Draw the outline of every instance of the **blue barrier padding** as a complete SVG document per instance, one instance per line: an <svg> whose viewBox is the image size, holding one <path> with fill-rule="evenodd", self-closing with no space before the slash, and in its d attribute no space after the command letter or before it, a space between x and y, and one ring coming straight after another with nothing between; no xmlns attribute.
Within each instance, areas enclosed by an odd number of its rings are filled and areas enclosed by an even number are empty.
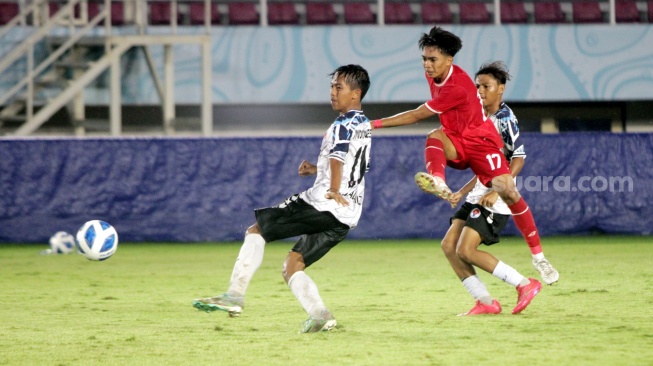
<svg viewBox="0 0 653 366"><path fill-rule="evenodd" d="M254 222L253 209L273 205L311 186L314 179L298 177L297 169L303 158L315 163L320 143L320 137L289 137L285 138L197 138L9 139L0 140L0 242L44 242L57 231L75 232L85 221L101 219L115 225L122 241L199 242L241 240L245 229ZM518 185L534 213L541 235L578 234L597 232L628 234L651 234L653 226L653 134L570 133L553 135L526 133L522 136L528 156ZM374 139L363 215L358 227L350 232L350 238L441 238L446 231L453 210L443 201L423 193L413 183L413 174L424 169L424 136L382 136ZM471 172L447 169L447 180L452 189L459 189L471 176ZM506 235L519 235L512 221L505 231Z"/></svg>

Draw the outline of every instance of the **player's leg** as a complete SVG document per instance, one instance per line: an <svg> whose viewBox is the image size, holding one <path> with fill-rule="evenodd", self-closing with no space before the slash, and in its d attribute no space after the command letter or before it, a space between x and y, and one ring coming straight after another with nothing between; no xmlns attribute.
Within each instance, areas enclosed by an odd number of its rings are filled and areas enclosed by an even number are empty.
<svg viewBox="0 0 653 366"><path fill-rule="evenodd" d="M448 230L441 242L441 247L445 256L449 262L454 272L461 281L468 277L476 275L475 270L472 265L462 261L458 256L456 252L456 248L463 229L465 225L465 221L466 220L454 217Z"/></svg>
<svg viewBox="0 0 653 366"><path fill-rule="evenodd" d="M503 201L507 204L511 211L516 225L522 234L532 254L532 262L534 266L540 273L544 282L550 285L558 281L559 277L559 273L550 263L545 257L542 249L539 235L531 210L523 198L519 193L514 182L511 175L505 174L492 178L492 187L496 190Z"/></svg>
<svg viewBox="0 0 653 366"><path fill-rule="evenodd" d="M305 273L304 269L319 260L332 248L346 238L349 228L342 224L335 224L332 229L319 233L302 236L289 253L284 263L282 274L289 287L309 316L303 324L301 332L305 333L331 330L337 323L335 317L326 307L320 295L316 283Z"/></svg>
<svg viewBox="0 0 653 366"><path fill-rule="evenodd" d="M217 310L227 311L230 316L239 316L244 308L244 297L248 286L254 274L262 263L265 243L306 233L306 228L311 227L311 220L318 216L315 209L300 199L298 195L294 195L285 200L281 205L255 210L256 222L247 229L244 241L234 265L230 281L229 289L223 295L207 298L193 300L193 307L209 312Z"/></svg>
<svg viewBox="0 0 653 366"><path fill-rule="evenodd" d="M462 232L456 252L463 261L482 269L505 282L515 287L518 293L518 301L512 313L516 314L522 311L531 301L541 288L541 284L536 280L526 278L515 269L501 261L491 254L485 251L479 250L480 244L492 245L500 241L499 234L508 222L509 215L496 214L479 205L474 205L467 220L466 225Z"/></svg>
<svg viewBox="0 0 653 366"><path fill-rule="evenodd" d="M427 172L420 172L416 174L415 179L418 186L427 193L434 194L446 200L451 195L451 191L446 183L445 169L447 165L447 161L453 161L458 159L458 152L452 140L441 130L432 130L427 137L425 148L425 162Z"/></svg>
<svg viewBox="0 0 653 366"><path fill-rule="evenodd" d="M458 159L458 153L454 144L444 131L437 129L430 132L427 137L425 148L425 159L427 172L431 175L439 177L446 181L445 173L445 169L448 160L451 161Z"/></svg>
<svg viewBox="0 0 653 366"><path fill-rule="evenodd" d="M455 252L456 262L449 261L453 266L458 263L461 263L458 272L463 285L471 296L476 300L475 306L467 312L459 315L499 314L502 310L499 302L491 296L485 285L477 275L471 262L465 260L465 257L461 255L461 251L468 247L476 247L480 244L482 239L477 231L465 225L465 222L462 222L461 230L458 242L456 244ZM466 271L467 268L471 268L473 272Z"/></svg>
<svg viewBox="0 0 653 366"><path fill-rule="evenodd" d="M494 145L496 141L490 140L479 140L475 149L469 149L468 159L470 167L477 176L480 182L494 189L510 209L517 227L520 231L531 251L533 258L533 263L540 273L545 283L551 284L559 280L559 275L557 271L544 257L537 228L532 213L524 199L519 193L510 172L508 163L500 148Z"/></svg>
<svg viewBox="0 0 653 366"><path fill-rule="evenodd" d="M194 300L193 306L201 310L209 312L217 310L226 311L231 317L235 317L239 316L244 308L244 297L248 286L254 274L260 266L262 262L264 254L265 241L261 235L260 228L257 222L248 228L238 256L233 267L229 288L224 294L214 297Z"/></svg>
<svg viewBox="0 0 653 366"><path fill-rule="evenodd" d="M518 293L518 301L512 313L516 314L524 310L539 291L542 285L536 280L532 279L527 279L512 267L499 260L488 252L477 250L482 240L477 232L473 229L469 227L465 227L462 234L457 251L458 255L462 260L480 268L507 283L515 287Z"/></svg>

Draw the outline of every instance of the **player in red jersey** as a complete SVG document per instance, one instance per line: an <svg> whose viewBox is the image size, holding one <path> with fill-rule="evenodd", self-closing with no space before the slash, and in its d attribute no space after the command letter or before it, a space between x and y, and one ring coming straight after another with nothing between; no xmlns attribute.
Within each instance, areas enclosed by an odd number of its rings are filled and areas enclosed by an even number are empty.
<svg viewBox="0 0 653 366"><path fill-rule="evenodd" d="M372 121L373 129L409 125L439 114L442 128L431 131L427 137L425 149L426 173L420 172L415 177L417 185L424 191L448 200L452 194L445 181L445 169L447 165L452 168L462 170L470 167L481 183L495 190L510 209L517 226L530 248L540 247L540 240L533 216L527 204L518 191L511 175L509 165L502 151L503 142L493 123L485 115L482 102L474 82L465 71L453 63L454 57L462 47L462 40L452 33L436 26L427 34L422 34L419 40L424 71L431 91L431 99L416 109L403 112L391 117ZM523 292L523 296L532 298L542 286L538 280L530 279L528 290Z"/></svg>

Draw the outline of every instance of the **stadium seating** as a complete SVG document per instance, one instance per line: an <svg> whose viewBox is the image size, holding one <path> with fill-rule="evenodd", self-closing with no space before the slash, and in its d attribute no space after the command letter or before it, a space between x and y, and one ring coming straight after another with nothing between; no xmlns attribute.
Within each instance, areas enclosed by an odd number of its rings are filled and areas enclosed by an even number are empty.
<svg viewBox="0 0 653 366"><path fill-rule="evenodd" d="M229 20L229 24L236 25L254 25L259 24L260 20L258 11L256 9L256 4L248 2L229 2L228 5Z"/></svg>
<svg viewBox="0 0 653 366"><path fill-rule="evenodd" d="M277 24L283 25L284 24L299 24L299 14L296 9L294 3L290 2L268 2L268 23L272 25Z"/></svg>
<svg viewBox="0 0 653 366"><path fill-rule="evenodd" d="M310 2L306 4L306 23L315 25L320 24L335 24L338 22L338 18L333 7L332 3L322 2Z"/></svg>
<svg viewBox="0 0 653 366"><path fill-rule="evenodd" d="M442 2L422 2L421 7L422 22L425 24L429 24L433 25L440 24L448 24L453 23L453 18L448 3Z"/></svg>
<svg viewBox="0 0 653 366"><path fill-rule="evenodd" d="M603 15L600 8L600 4L595 1L579 1L572 3L572 14L573 22L578 24L589 23L599 23L603 22Z"/></svg>
<svg viewBox="0 0 653 366"><path fill-rule="evenodd" d="M153 1L148 3L149 9L149 24L154 25L167 25L171 24L171 17L172 9L170 1ZM177 24L181 24L182 20L181 13L177 9Z"/></svg>
<svg viewBox="0 0 653 366"><path fill-rule="evenodd" d="M566 19L565 15L562 10L561 6L559 2L534 2L534 17L535 23L565 23Z"/></svg>
<svg viewBox="0 0 653 366"><path fill-rule="evenodd" d="M482 2L464 2L460 4L460 24L486 24L491 22L490 15L487 9L486 4Z"/></svg>
<svg viewBox="0 0 653 366"><path fill-rule="evenodd" d="M48 4L48 14L51 18L53 16L59 11L60 7L58 3L50 2Z"/></svg>
<svg viewBox="0 0 653 366"><path fill-rule="evenodd" d="M620 23L633 22L640 22L640 14L635 1L627 0L617 0L615 3L615 14L616 22Z"/></svg>
<svg viewBox="0 0 653 366"><path fill-rule="evenodd" d="M0 24L7 24L12 19L19 14L19 7L18 3L8 2L0 2Z"/></svg>
<svg viewBox="0 0 653 366"><path fill-rule="evenodd" d="M500 7L501 21L503 23L509 24L520 23L528 23L528 15L524 6L524 3L520 2L511 2L501 1Z"/></svg>
<svg viewBox="0 0 653 366"><path fill-rule="evenodd" d="M346 24L375 24L375 16L370 7L370 4L363 2L345 2L344 5L344 20Z"/></svg>
<svg viewBox="0 0 653 366"><path fill-rule="evenodd" d="M204 17L204 1L189 2L189 23L192 25L203 25L205 20ZM217 4L211 2L210 13L210 23L213 25L220 24L221 22L220 14L219 9Z"/></svg>
<svg viewBox="0 0 653 366"><path fill-rule="evenodd" d="M389 2L385 2L384 7L384 22L387 24L410 24L414 22L412 9L409 3Z"/></svg>

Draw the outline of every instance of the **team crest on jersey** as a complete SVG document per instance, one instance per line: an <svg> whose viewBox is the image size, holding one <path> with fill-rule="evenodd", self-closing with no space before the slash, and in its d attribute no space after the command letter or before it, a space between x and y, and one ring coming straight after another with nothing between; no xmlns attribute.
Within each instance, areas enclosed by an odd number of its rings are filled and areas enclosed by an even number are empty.
<svg viewBox="0 0 653 366"><path fill-rule="evenodd" d="M474 208L470 213L470 218L474 219L479 217L481 214L481 210L477 208Z"/></svg>

